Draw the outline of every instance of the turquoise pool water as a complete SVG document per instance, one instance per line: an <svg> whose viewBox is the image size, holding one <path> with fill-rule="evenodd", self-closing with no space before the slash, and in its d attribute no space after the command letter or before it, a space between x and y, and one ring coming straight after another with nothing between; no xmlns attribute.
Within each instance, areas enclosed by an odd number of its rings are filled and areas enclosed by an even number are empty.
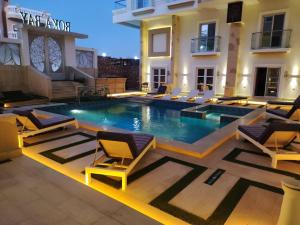
<svg viewBox="0 0 300 225"><path fill-rule="evenodd" d="M219 118L220 114L216 113L211 114L211 116L204 120L187 117L182 117L180 114L181 109L192 107L193 105L185 103L169 103L161 101L140 102L136 102L132 100L116 100L114 101L104 101L100 103L88 104L84 104L80 106L74 105L42 108L42 110L48 111L65 115L73 116L77 119L99 125L120 128L131 131L152 134L159 137L171 140L181 141L187 143L192 143L208 135L218 129L228 124L229 123L220 123Z"/></svg>

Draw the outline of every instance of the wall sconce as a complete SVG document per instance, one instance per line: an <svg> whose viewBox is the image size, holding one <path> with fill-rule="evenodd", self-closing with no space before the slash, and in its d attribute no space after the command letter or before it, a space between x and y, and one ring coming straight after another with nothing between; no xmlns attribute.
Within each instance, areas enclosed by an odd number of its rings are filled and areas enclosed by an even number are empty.
<svg viewBox="0 0 300 225"><path fill-rule="evenodd" d="M242 77L250 77L250 74L241 74Z"/></svg>
<svg viewBox="0 0 300 225"><path fill-rule="evenodd" d="M300 79L300 74L293 74L293 75L288 73L288 71L285 71L284 76L286 78L295 78Z"/></svg>
<svg viewBox="0 0 300 225"><path fill-rule="evenodd" d="M188 74L186 73L187 74L182 74L182 82L183 86L187 86L188 82Z"/></svg>
<svg viewBox="0 0 300 225"><path fill-rule="evenodd" d="M219 70L218 72L217 70L217 77L223 76L221 77L226 77L226 74L223 73L222 75Z"/></svg>

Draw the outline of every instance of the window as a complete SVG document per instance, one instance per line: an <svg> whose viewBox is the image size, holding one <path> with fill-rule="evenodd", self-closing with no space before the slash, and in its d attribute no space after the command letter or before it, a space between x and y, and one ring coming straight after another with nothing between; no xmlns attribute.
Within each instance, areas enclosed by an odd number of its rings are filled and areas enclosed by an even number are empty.
<svg viewBox="0 0 300 225"><path fill-rule="evenodd" d="M201 92L208 90L213 90L214 88L214 69L212 68L199 68L197 71L197 89Z"/></svg>
<svg viewBox="0 0 300 225"><path fill-rule="evenodd" d="M167 34L165 33L161 33L163 34L157 34L153 35L153 52L159 53L163 53L167 51L166 41L167 39Z"/></svg>
<svg viewBox="0 0 300 225"><path fill-rule="evenodd" d="M94 54L92 51L78 50L76 50L76 59L77 67L80 68L93 68L93 64Z"/></svg>
<svg viewBox="0 0 300 225"><path fill-rule="evenodd" d="M272 47L272 48L276 47L280 47L282 46L282 42L284 30L284 28L285 14L283 13L281 14L271 15L265 16L263 17L262 32L262 46L263 48L267 48Z"/></svg>
<svg viewBox="0 0 300 225"><path fill-rule="evenodd" d="M151 6L151 0L136 0L136 9L139 9Z"/></svg>
<svg viewBox="0 0 300 225"><path fill-rule="evenodd" d="M148 33L148 56L151 57L166 56L170 56L170 36L171 28L169 27L165 28L164 28L149 30Z"/></svg>
<svg viewBox="0 0 300 225"><path fill-rule="evenodd" d="M167 81L167 72L165 68L154 68L152 69L153 73L153 87L154 89L158 89L160 85L165 85Z"/></svg>
<svg viewBox="0 0 300 225"><path fill-rule="evenodd" d="M202 23L204 24L200 24L199 31L199 50L203 52L214 51L215 49L215 37L216 27L216 23Z"/></svg>
<svg viewBox="0 0 300 225"><path fill-rule="evenodd" d="M0 43L0 65L21 65L20 52L20 45L11 43Z"/></svg>

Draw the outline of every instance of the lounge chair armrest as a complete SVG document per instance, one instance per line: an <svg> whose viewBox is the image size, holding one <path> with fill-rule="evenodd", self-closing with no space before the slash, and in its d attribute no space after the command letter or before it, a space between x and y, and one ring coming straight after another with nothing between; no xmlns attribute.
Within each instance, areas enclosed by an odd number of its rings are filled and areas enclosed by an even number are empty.
<svg viewBox="0 0 300 225"><path fill-rule="evenodd" d="M270 130L275 131L291 131L300 132L300 124L296 123L286 123L278 121L274 122L272 122L269 126Z"/></svg>
<svg viewBox="0 0 300 225"><path fill-rule="evenodd" d="M272 100L266 102L268 103L266 104L271 105L294 105L294 102L279 101L270 101Z"/></svg>

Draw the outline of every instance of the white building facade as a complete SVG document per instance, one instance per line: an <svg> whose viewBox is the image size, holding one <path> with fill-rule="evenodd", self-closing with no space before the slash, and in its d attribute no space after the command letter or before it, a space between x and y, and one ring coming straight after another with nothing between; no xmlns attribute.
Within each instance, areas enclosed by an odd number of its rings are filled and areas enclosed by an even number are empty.
<svg viewBox="0 0 300 225"><path fill-rule="evenodd" d="M202 91L212 88L216 95L224 95L229 96L238 95L254 97L294 99L300 94L300 38L300 30L297 22L300 18L300 1L296 0L283 1L277 0L247 0L236 2L225 0L126 0L115 2L116 8L113 12L113 22L139 28L141 32L141 82L149 82L151 89L157 89L160 84L167 84L170 88L179 87L185 92L195 89ZM239 17L239 12L242 19L235 21L230 21L230 16Z"/></svg>

